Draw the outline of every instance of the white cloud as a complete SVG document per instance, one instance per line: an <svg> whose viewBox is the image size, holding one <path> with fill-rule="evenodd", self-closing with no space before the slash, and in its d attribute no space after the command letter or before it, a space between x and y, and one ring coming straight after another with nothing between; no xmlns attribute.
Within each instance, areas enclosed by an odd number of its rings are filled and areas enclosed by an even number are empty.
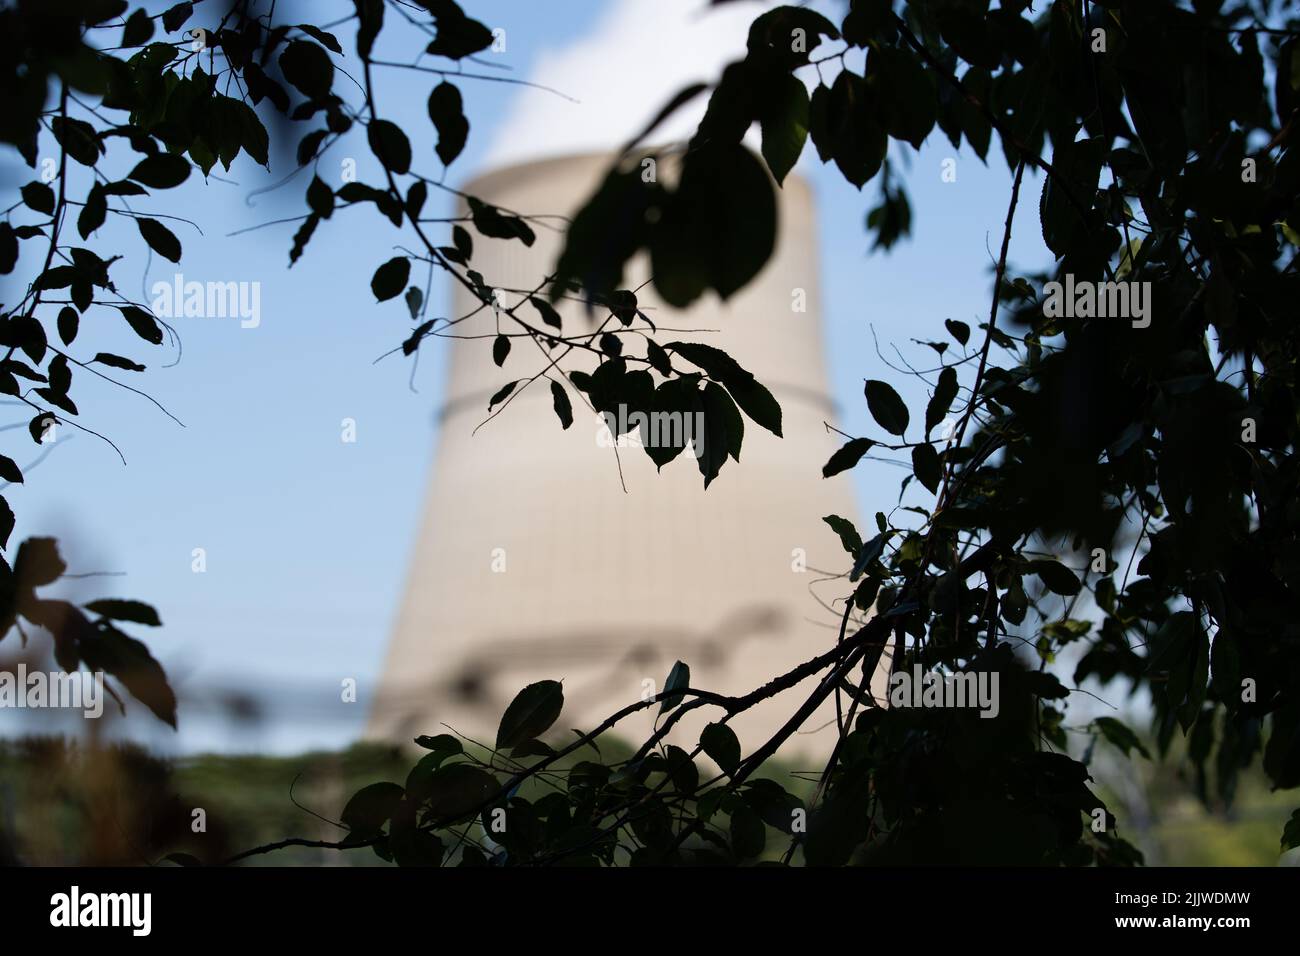
<svg viewBox="0 0 1300 956"><path fill-rule="evenodd" d="M726 64L743 56L749 26L763 6L753 3L730 3L711 8L706 0L615 0L589 31L566 46L542 52L528 80L572 96L576 103L539 89L525 88L514 98L487 151L483 166L490 168L551 156L616 149L639 132L674 94L691 83L715 81ZM689 138L703 113L707 97L701 95L677 113L653 135L656 143Z"/></svg>

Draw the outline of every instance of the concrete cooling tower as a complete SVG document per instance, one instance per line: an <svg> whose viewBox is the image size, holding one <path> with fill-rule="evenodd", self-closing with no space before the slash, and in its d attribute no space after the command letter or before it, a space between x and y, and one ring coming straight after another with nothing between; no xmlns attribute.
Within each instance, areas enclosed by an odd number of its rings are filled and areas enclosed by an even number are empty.
<svg viewBox="0 0 1300 956"><path fill-rule="evenodd" d="M501 370L491 363L488 344L497 327L490 309L460 326L452 347L436 453L403 601L372 710L369 736L398 742L451 729L490 744L504 709L522 687L540 679L562 680L566 707L553 731L589 730L614 711L662 688L675 659L691 665L691 686L731 694L746 693L833 644L847 581L825 579L847 570L848 557L821 517L855 514L849 478L823 480L819 470L841 441L823 426L834 419L824 365L813 204L807 184L792 175L779 193L779 230L774 256L754 281L725 304L711 294L684 312L657 302L650 285L637 294L642 308L665 333L657 340L688 339L720 346L770 388L783 408L783 439L747 420L741 462L728 462L706 492L696 462L685 453L658 472L641 447L602 448L602 423L571 388L576 421L562 432L545 380L531 387L475 435L492 394L506 382L541 370L544 355L521 337ZM465 191L520 214L572 214L596 187L612 160L605 154L529 162L492 172L465 186ZM495 288L530 290L555 267L563 233L539 228L535 245L475 238L474 265ZM731 721L747 752L780 727L815 684L812 680ZM834 740L833 709L822 708L788 749L824 752ZM638 744L652 727L657 707L624 720L615 736ZM669 740L691 747L703 725L721 714L703 706ZM583 307L561 306L566 334L593 328ZM476 304L458 287L449 315L464 315ZM634 289L647 278L645 262L637 261L624 283ZM796 289L804 291L806 311L792 309ZM595 356L585 358L565 370L595 368ZM645 354L634 338L625 337L628 354Z"/></svg>

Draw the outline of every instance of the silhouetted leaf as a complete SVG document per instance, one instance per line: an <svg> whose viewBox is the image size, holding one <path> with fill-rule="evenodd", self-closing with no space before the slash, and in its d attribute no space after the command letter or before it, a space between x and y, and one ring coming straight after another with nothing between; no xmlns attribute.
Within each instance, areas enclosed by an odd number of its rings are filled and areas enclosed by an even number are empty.
<svg viewBox="0 0 1300 956"><path fill-rule="evenodd" d="M540 736L553 725L558 718L563 706L563 687L558 681L545 680L528 685L514 699L503 715L496 735L496 749L501 750L512 748Z"/></svg>
<svg viewBox="0 0 1300 956"><path fill-rule="evenodd" d="M52 388L44 387L33 389L34 393L56 407L74 416L79 414L78 408L66 392L58 391Z"/></svg>
<svg viewBox="0 0 1300 956"><path fill-rule="evenodd" d="M79 235L85 239L102 226L106 219L108 209L106 195L99 183L91 187L77 220L77 227Z"/></svg>
<svg viewBox="0 0 1300 956"><path fill-rule="evenodd" d="M147 43L153 35L154 29L153 21L145 10L141 8L136 10L128 17L124 26L120 46L129 47L141 46Z"/></svg>
<svg viewBox="0 0 1300 956"><path fill-rule="evenodd" d="M652 234L651 253L655 287L667 303L682 308L694 301L706 288L712 288L725 300L747 284L768 261L775 243L776 211L771 181L760 162L740 144L732 146L711 146L688 153L677 189Z"/></svg>
<svg viewBox="0 0 1300 956"><path fill-rule="evenodd" d="M849 554L856 558L863 546L861 536L851 521L836 515L828 515L822 519L840 538L842 545Z"/></svg>
<svg viewBox="0 0 1300 956"><path fill-rule="evenodd" d="M190 174L191 164L180 155L165 153L159 153L147 157L139 162L128 175L129 178L151 188L166 189L175 187L184 182Z"/></svg>
<svg viewBox="0 0 1300 956"><path fill-rule="evenodd" d="M572 406L565 390L558 382L551 381L551 388L555 413L561 422L562 428L567 430L573 422Z"/></svg>
<svg viewBox="0 0 1300 956"><path fill-rule="evenodd" d="M320 43L332 52L341 55L343 52L341 45L334 35L309 24L298 24L296 28L307 34Z"/></svg>
<svg viewBox="0 0 1300 956"><path fill-rule="evenodd" d="M622 349L622 345L621 341L617 336L610 333L606 333L601 335L599 342L601 350L606 354L612 357L617 357L621 355Z"/></svg>
<svg viewBox="0 0 1300 956"><path fill-rule="evenodd" d="M53 214L56 202L54 191L45 183L33 180L22 187L20 193L25 204L35 211L49 215Z"/></svg>
<svg viewBox="0 0 1300 956"><path fill-rule="evenodd" d="M447 82L442 82L431 91L427 105L428 113L438 135L438 141L435 151L445 165L449 165L462 151L466 143L469 131L469 122L463 112L462 97L457 87Z"/></svg>
<svg viewBox="0 0 1300 956"><path fill-rule="evenodd" d="M296 158L299 166L304 166L316 156L325 137L330 133L325 129L311 131L301 139L296 150Z"/></svg>
<svg viewBox="0 0 1300 956"><path fill-rule="evenodd" d="M340 820L351 832L351 837L356 840L366 840L380 833L406 793L400 785L389 782L380 782L368 785L360 789L351 797L340 815Z"/></svg>
<svg viewBox="0 0 1300 956"><path fill-rule="evenodd" d="M671 710L681 703L684 695L675 692L689 687L690 677L690 667L678 659L674 664L669 673L665 683L663 691L664 695L659 712L663 714Z"/></svg>
<svg viewBox="0 0 1300 956"><path fill-rule="evenodd" d="M440 767L433 773L430 783L429 815L434 819L451 823L459 822L471 816L498 794L500 788L495 778L488 772L465 763L455 763Z"/></svg>
<svg viewBox="0 0 1300 956"><path fill-rule="evenodd" d="M371 289L377 300L382 302L397 296L406 288L410 273L410 260L402 255L389 260L378 268L371 279Z"/></svg>
<svg viewBox="0 0 1300 956"><path fill-rule="evenodd" d="M561 319L557 311L548 303L545 300L535 296L530 296L529 301L539 314L542 320L545 324L557 329L562 329L562 324Z"/></svg>
<svg viewBox="0 0 1300 956"><path fill-rule="evenodd" d="M145 217L138 217L135 221L142 237L151 248L164 258L174 263L179 262L182 254L182 248L180 242L170 230L157 220Z"/></svg>
<svg viewBox="0 0 1300 956"><path fill-rule="evenodd" d="M667 353L652 339L647 339L647 358L653 368L666 378L671 377L672 373L671 362Z"/></svg>
<svg viewBox="0 0 1300 956"><path fill-rule="evenodd" d="M940 372L933 395L927 405L925 421L925 436L928 437L932 429L946 417L958 390L958 385L956 371L951 367L947 367Z"/></svg>
<svg viewBox="0 0 1300 956"><path fill-rule="evenodd" d="M0 478L7 482L16 483L23 483L24 479L20 469L12 459L4 455L0 455Z"/></svg>
<svg viewBox="0 0 1300 956"><path fill-rule="evenodd" d="M514 390L518 383L518 379L508 383L496 392L490 399L488 407L490 411L497 405L506 400Z"/></svg>
<svg viewBox="0 0 1300 956"><path fill-rule="evenodd" d="M880 558L889 537L888 532L882 532L865 543L857 553L853 567L850 573L850 583L858 580L870 564Z"/></svg>
<svg viewBox="0 0 1300 956"><path fill-rule="evenodd" d="M163 670L144 644L101 621L93 638L82 639L78 646L82 659L91 670L103 670L120 682L133 696L147 707L160 719L174 728L176 724L176 699Z"/></svg>
<svg viewBox="0 0 1300 956"><path fill-rule="evenodd" d="M419 316L423 303L423 293L418 287L413 285L408 288L404 297L410 316L413 320Z"/></svg>
<svg viewBox="0 0 1300 956"><path fill-rule="evenodd" d="M189 2L182 2L169 7L162 15L161 19L164 30L169 33L174 32L184 25L193 14L193 5Z"/></svg>
<svg viewBox="0 0 1300 956"><path fill-rule="evenodd" d="M756 423L781 437L782 418L780 406L770 392L728 354L717 348L703 344L673 341L667 347L704 370L713 379L724 385L741 410Z"/></svg>
<svg viewBox="0 0 1300 956"><path fill-rule="evenodd" d="M12 535L16 519L14 514L7 501L4 497L0 495L0 549L7 549L10 536Z"/></svg>
<svg viewBox="0 0 1300 956"><path fill-rule="evenodd" d="M908 409L896 391L887 383L876 380L867 380L864 390L870 412L877 423L887 432L902 437L909 422Z"/></svg>
<svg viewBox="0 0 1300 956"><path fill-rule="evenodd" d="M100 599L85 605L86 609L105 618L156 627L161 625L157 611L149 605L135 600L115 599Z"/></svg>
<svg viewBox="0 0 1300 956"><path fill-rule="evenodd" d="M163 331L154 318L143 310L133 306L118 306L119 310L134 332L142 339L156 345L163 341Z"/></svg>
<svg viewBox="0 0 1300 956"><path fill-rule="evenodd" d="M875 443L871 439L856 438L848 441L835 452L823 467L822 472L824 479L832 476L855 467L861 459Z"/></svg>
<svg viewBox="0 0 1300 956"><path fill-rule="evenodd" d="M481 201L471 196L467 200L475 228L484 236L505 239L519 239L527 246L531 246L535 240L535 233L524 220L516 216L504 214L496 207Z"/></svg>
<svg viewBox="0 0 1300 956"><path fill-rule="evenodd" d="M384 0L357 0L355 6L358 19L357 42L357 53L363 59L370 58L374 41L382 28L384 19Z"/></svg>
<svg viewBox="0 0 1300 956"><path fill-rule="evenodd" d="M734 732L725 724L716 722L707 724L700 736L700 745L705 753L719 765L727 774L733 774L739 765L741 757L741 749L739 741Z"/></svg>
<svg viewBox="0 0 1300 956"><path fill-rule="evenodd" d="M286 80L311 99L318 99L327 96L332 88L334 68L326 51L314 43L301 40L292 40L280 55L279 64Z"/></svg>
<svg viewBox="0 0 1300 956"><path fill-rule="evenodd" d="M313 213L322 218L329 218L332 214L335 204L334 192L321 179L314 175L306 191L306 200Z"/></svg>
<svg viewBox="0 0 1300 956"><path fill-rule="evenodd" d="M782 5L758 15L751 25L747 39L747 46L750 58L760 63L771 64L787 70L808 62L810 52L818 46L823 35L837 40L840 34L832 22L820 13L804 7L792 5Z"/></svg>
<svg viewBox="0 0 1300 956"><path fill-rule="evenodd" d="M932 445L923 442L913 447L912 452L912 459L913 471L918 481L932 493L937 493L942 477L942 468L938 453Z"/></svg>
<svg viewBox="0 0 1300 956"><path fill-rule="evenodd" d="M453 244L467 262L473 258L473 240L469 233L461 225L455 225L452 230L453 240Z"/></svg>
<svg viewBox="0 0 1300 956"><path fill-rule="evenodd" d="M747 378L732 378L725 382L728 391L737 404L751 420L779 437L782 437L782 414L780 406L766 387L751 376Z"/></svg>
<svg viewBox="0 0 1300 956"><path fill-rule="evenodd" d="M412 156L410 143L404 132L395 124L389 121L376 119L370 122L367 127L368 142L373 153L388 170L397 174L407 174L410 169Z"/></svg>
<svg viewBox="0 0 1300 956"><path fill-rule="evenodd" d="M1088 207L1097 188L1106 147L1102 137L1098 136L1091 139L1076 142L1065 140L1056 143L1052 159L1055 175L1045 177L1040 202L1040 218L1044 242L1058 257L1065 254L1075 242L1077 237L1087 231L1088 226L1078 206Z"/></svg>
<svg viewBox="0 0 1300 956"><path fill-rule="evenodd" d="M499 367L503 366L506 359L510 353L511 343L509 337L500 333L494 340L493 349L493 359L495 364Z"/></svg>
<svg viewBox="0 0 1300 956"><path fill-rule="evenodd" d="M760 110L760 123L762 134L762 153L774 178L780 185L798 160L808 134L809 116L809 97L803 83L793 75L783 73Z"/></svg>
<svg viewBox="0 0 1300 956"><path fill-rule="evenodd" d="M290 267L302 256L306 245L310 240L321 219L319 215L314 213L306 218L295 234L290 253Z"/></svg>
<svg viewBox="0 0 1300 956"><path fill-rule="evenodd" d="M18 239L15 230L8 222L0 222L0 274L8 274L12 272L17 260L19 249Z"/></svg>
<svg viewBox="0 0 1300 956"><path fill-rule="evenodd" d="M710 381L699 394L707 424L706 442L722 442L722 452L739 462L744 439L744 424L736 405L731 396L720 386Z"/></svg>
<svg viewBox="0 0 1300 956"><path fill-rule="evenodd" d="M493 33L480 22L467 17L453 4L440 3L432 7L436 23L436 38L426 47L426 53L456 59L461 59L487 48L493 41Z"/></svg>
<svg viewBox="0 0 1300 956"><path fill-rule="evenodd" d="M112 353L98 352L90 362L97 363L124 370L140 372L145 370L146 366L134 362L130 360Z"/></svg>
<svg viewBox="0 0 1300 956"><path fill-rule="evenodd" d="M607 174L595 193L574 216L565 234L565 245L556 267L556 280L551 287L549 298L553 302L572 286L579 284L591 293L598 295L610 292L622 285L625 262L638 250L650 242L652 229L648 217L665 195L659 183L643 180L640 170L615 167Z"/></svg>
<svg viewBox="0 0 1300 956"><path fill-rule="evenodd" d="M57 328L61 341L66 345L70 345L75 340L79 327L79 315L76 310L71 307L65 306L60 311L57 318Z"/></svg>
<svg viewBox="0 0 1300 956"><path fill-rule="evenodd" d="M890 135L908 142L917 149L933 127L937 113L936 91L933 78L910 49L882 45L874 50L867 63L867 87L873 97L880 123Z"/></svg>
<svg viewBox="0 0 1300 956"><path fill-rule="evenodd" d="M1030 561L1029 570L1040 578L1046 587L1054 593L1067 596L1072 596L1080 591L1081 585L1074 572L1057 561L1048 559Z"/></svg>
<svg viewBox="0 0 1300 956"><path fill-rule="evenodd" d="M94 167L104 150L98 134L92 125L82 120L67 117L55 116L51 122L51 131L69 157L88 167Z"/></svg>
<svg viewBox="0 0 1300 956"><path fill-rule="evenodd" d="M846 69L839 73L827 93L815 92L810 111L810 131L821 155L831 157L847 181L859 188L876 175L883 162L888 144L888 136L875 117L866 83L862 77Z"/></svg>

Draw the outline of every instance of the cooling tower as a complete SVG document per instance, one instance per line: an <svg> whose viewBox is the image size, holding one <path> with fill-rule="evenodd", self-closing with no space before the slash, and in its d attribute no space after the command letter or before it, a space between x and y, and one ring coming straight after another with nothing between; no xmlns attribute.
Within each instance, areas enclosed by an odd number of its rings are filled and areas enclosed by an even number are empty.
<svg viewBox="0 0 1300 956"><path fill-rule="evenodd" d="M821 517L855 513L849 478L823 480L819 470L841 441L824 427L835 418L825 375L813 206L807 183L792 175L779 193L779 232L774 256L754 281L725 304L712 294L685 312L658 303L650 285L637 294L642 308L664 332L657 340L690 339L720 346L770 388L784 409L783 439L746 420L741 462L729 462L706 491L695 461L685 453L658 472L641 447L601 448L601 423L572 388L575 423L562 432L544 379L525 391L500 415L473 434L486 417L489 397L508 381L540 371L546 356L521 337L501 370L488 357L497 322L489 309L460 326L451 351L436 454L406 589L372 712L369 736L408 743L414 735L456 731L490 744L505 707L523 686L540 679L562 680L566 704L555 731L588 730L619 708L660 690L675 659L690 664L692 686L730 694L745 693L834 644L847 581L825 579L846 570L849 559ZM590 155L526 163L492 172L467 185L464 191L519 214L572 214L592 192L612 161L608 155ZM535 246L476 237L473 265L494 288L529 290L555 267L563 233L539 227ZM731 722L747 752L783 723L815 683L810 680ZM793 751L826 751L833 740L833 709L823 708L790 743ZM652 726L657 707L625 720L616 736L639 743ZM692 746L702 725L721 713L704 706L669 739ZM561 308L566 333L592 329L592 319L577 305ZM476 303L458 287L449 315L465 315ZM645 262L637 262L624 284L634 289L646 279ZM624 337L627 354L645 354L635 337ZM594 369L595 357L589 358L565 369ZM796 289L803 292L805 310L796 310Z"/></svg>

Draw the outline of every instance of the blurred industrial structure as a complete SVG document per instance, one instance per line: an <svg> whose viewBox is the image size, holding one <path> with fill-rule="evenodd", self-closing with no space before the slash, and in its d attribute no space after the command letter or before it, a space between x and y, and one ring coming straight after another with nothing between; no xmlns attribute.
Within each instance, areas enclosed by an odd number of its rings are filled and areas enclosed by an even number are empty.
<svg viewBox="0 0 1300 956"><path fill-rule="evenodd" d="M598 417L574 395L575 424L561 432L547 383L541 379L482 429L490 398L507 380L533 374L547 358L520 343L501 372L489 364L487 339L497 332L497 316L485 309L454 330L437 450L403 601L369 723L369 737L398 741L447 728L489 741L505 708L522 687L541 678L563 680L566 705L556 729L588 728L645 694L659 692L676 659L691 666L691 686L724 693L746 693L826 648L836 639L847 582L827 579L846 570L847 556L822 516L855 516L850 482L822 479L819 468L842 441L826 428L835 416L825 374L813 202L807 183L792 175L780 192L776 253L752 283L725 303L710 295L685 312L658 303L643 260L624 281L666 340L702 341L725 350L771 389L783 408L783 439L747 421L741 463L729 463L706 491L694 460L684 455L658 472L640 447L609 448ZM613 159L593 154L519 164L489 173L464 187L465 192L520 215L572 214L592 192ZM563 242L562 229L539 229L535 245L475 237L474 267L495 288L528 291L552 271ZM750 748L788 719L809 682L732 721L744 745ZM791 749L825 749L832 708L812 718ZM558 303L566 334L593 328L583 303ZM640 739L655 720L655 707L620 724L619 736ZM720 712L705 706L679 730L684 741ZM448 315L463 316L478 303L458 286ZM520 292L502 291L507 306L520 300ZM629 337L627 354L643 354Z"/></svg>

